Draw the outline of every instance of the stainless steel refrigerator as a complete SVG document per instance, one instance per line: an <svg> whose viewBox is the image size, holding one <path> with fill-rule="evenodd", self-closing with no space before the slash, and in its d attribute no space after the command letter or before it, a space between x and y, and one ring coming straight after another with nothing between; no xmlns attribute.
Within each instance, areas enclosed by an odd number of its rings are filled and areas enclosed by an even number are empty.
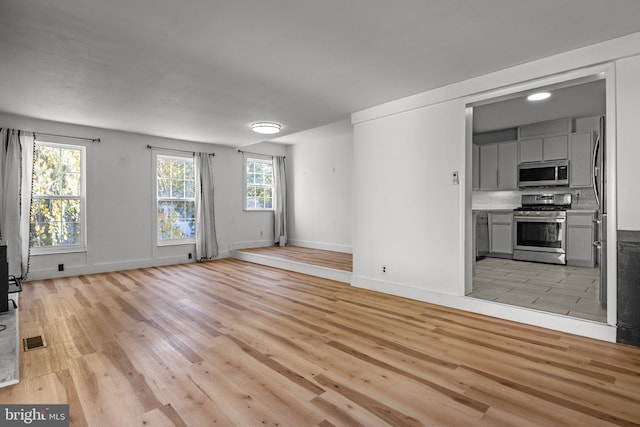
<svg viewBox="0 0 640 427"><path fill-rule="evenodd" d="M596 134L593 153L593 186L597 208L594 220L597 226L596 229L594 245L597 251L597 260L599 260L600 266L599 298L601 304L607 304L607 217L606 172L605 127L606 125L605 116L601 116L599 122L599 128Z"/></svg>

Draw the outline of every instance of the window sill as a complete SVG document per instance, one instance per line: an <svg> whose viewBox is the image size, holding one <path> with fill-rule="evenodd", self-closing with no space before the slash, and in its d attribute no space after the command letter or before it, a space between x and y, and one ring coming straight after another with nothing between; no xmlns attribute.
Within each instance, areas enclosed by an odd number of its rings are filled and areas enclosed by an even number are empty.
<svg viewBox="0 0 640 427"><path fill-rule="evenodd" d="M246 209L246 208L242 210L245 212L272 212L275 210L273 209Z"/></svg>
<svg viewBox="0 0 640 427"><path fill-rule="evenodd" d="M87 248L84 246L75 246L73 247L55 247L44 248L40 247L36 248L30 248L30 256L51 255L71 253L80 253L87 252Z"/></svg>
<svg viewBox="0 0 640 427"><path fill-rule="evenodd" d="M185 245L192 245L196 243L195 238L187 238L185 239L174 239L159 241L157 241L157 246L160 247L168 246Z"/></svg>

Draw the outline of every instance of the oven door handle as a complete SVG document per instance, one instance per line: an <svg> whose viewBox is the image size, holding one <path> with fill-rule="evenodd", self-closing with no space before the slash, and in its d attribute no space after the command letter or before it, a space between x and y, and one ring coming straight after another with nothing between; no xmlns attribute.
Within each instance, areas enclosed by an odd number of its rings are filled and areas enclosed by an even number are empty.
<svg viewBox="0 0 640 427"><path fill-rule="evenodd" d="M531 222L548 222L561 223L566 221L566 217L540 217L518 216L514 216L514 221Z"/></svg>

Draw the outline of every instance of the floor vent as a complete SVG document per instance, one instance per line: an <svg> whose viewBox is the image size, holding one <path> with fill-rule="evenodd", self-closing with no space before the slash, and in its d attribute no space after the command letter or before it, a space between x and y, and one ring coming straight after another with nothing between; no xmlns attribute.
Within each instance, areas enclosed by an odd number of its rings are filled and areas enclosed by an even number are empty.
<svg viewBox="0 0 640 427"><path fill-rule="evenodd" d="M43 336L39 335L37 336L23 339L24 343L24 351L28 351L35 350L37 349L46 347L46 343Z"/></svg>

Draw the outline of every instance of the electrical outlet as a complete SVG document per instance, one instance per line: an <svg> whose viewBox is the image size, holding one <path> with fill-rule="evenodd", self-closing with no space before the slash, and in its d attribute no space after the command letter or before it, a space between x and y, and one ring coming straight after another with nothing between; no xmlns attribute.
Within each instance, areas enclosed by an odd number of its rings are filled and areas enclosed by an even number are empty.
<svg viewBox="0 0 640 427"><path fill-rule="evenodd" d="M188 259L192 259L192 253L188 253Z"/></svg>
<svg viewBox="0 0 640 427"><path fill-rule="evenodd" d="M64 264L58 264L58 271L60 272L64 271Z"/></svg>
<svg viewBox="0 0 640 427"><path fill-rule="evenodd" d="M459 185L459 175L458 171L453 171L452 174L452 184L455 185Z"/></svg>
<svg viewBox="0 0 640 427"><path fill-rule="evenodd" d="M383 265L382 268L382 273L387 273L388 269L389 268L385 265Z"/></svg>
<svg viewBox="0 0 640 427"><path fill-rule="evenodd" d="M262 238L264 233L263 230L260 230L260 235Z"/></svg>

